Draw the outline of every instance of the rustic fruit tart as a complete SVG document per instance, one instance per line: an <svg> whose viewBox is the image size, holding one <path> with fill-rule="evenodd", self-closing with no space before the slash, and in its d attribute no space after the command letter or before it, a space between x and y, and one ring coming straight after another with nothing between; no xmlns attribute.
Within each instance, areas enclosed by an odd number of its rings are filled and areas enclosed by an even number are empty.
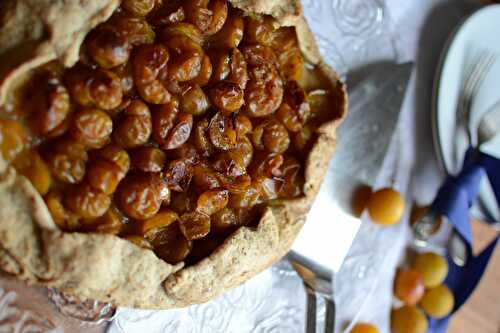
<svg viewBox="0 0 500 333"><path fill-rule="evenodd" d="M153 308L177 307L205 301L227 289L240 284L284 255L298 232L326 170L335 142L335 129L345 113L346 101L344 86L320 58L297 1L177 0L21 1L9 0L0 5L0 112L0 214L0 265L3 270L26 280L85 297L132 307Z"/></svg>

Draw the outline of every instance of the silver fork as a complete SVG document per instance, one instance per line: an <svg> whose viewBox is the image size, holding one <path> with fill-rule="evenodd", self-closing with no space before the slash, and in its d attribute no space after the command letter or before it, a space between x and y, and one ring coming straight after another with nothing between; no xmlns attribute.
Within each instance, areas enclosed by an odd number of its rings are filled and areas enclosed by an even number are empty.
<svg viewBox="0 0 500 333"><path fill-rule="evenodd" d="M475 57L475 61L470 65L466 71L465 76L462 82L457 108L457 117L458 125L462 126L466 129L469 141L472 145L472 131L470 127L470 114L472 102L483 82L490 69L495 62L497 55L487 50L480 50L478 54Z"/></svg>
<svg viewBox="0 0 500 333"><path fill-rule="evenodd" d="M317 296L321 297L325 302L326 311L325 312L324 333L333 333L335 322L335 303L333 297L333 275L332 270L322 266L311 260L302 256L292 250L287 256L294 269L302 279L306 290L307 298L307 304L306 325L305 329L306 333L316 333L317 305Z"/></svg>
<svg viewBox="0 0 500 333"><path fill-rule="evenodd" d="M467 69L461 86L457 109L457 118L458 126L463 126L467 133L469 144L473 144L472 130L471 126L470 117L471 105L489 71L497 59L497 55L487 50L480 50L472 64ZM413 225L413 229L416 246L425 246L432 233L439 218L438 214L430 208L423 217ZM461 236L454 230L450 238L448 246L452 260L459 266L465 265L467 261L467 252L465 243Z"/></svg>

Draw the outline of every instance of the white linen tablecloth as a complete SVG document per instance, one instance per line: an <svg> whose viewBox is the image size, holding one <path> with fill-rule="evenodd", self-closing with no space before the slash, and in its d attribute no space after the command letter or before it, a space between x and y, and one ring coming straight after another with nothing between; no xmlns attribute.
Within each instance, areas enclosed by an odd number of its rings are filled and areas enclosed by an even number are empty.
<svg viewBox="0 0 500 333"><path fill-rule="evenodd" d="M439 55L449 35L460 20L477 6L476 1L414 0L302 0L306 15L325 58L342 76L377 60L416 61L414 70L401 113L399 126L381 170L378 186L392 185L406 196L407 202L427 203L431 201L444 176L435 158L430 125L431 90ZM112 333L198 332L304 332L305 294L300 280L284 260L242 286L211 302L185 309L158 311L143 311L120 308L108 331ZM384 332L389 332L389 319L392 302L392 283L395 269L403 255L409 233L406 216L403 222L393 227L381 229L365 220L339 273L335 275L334 293L337 303L337 331L348 331L350 323L360 320L374 323ZM341 249L331 248L332 255ZM323 314L317 315L321 323Z"/></svg>

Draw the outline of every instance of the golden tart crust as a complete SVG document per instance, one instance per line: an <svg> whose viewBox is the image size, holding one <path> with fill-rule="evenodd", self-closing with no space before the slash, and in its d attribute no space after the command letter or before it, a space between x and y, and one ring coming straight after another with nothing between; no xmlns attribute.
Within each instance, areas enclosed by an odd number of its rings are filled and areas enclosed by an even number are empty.
<svg viewBox="0 0 500 333"><path fill-rule="evenodd" d="M286 200L267 208L256 228L242 227L228 237L220 247L208 257L192 266L183 268L183 264L171 265L160 259L151 251L139 247L128 241L112 235L62 232L57 228L42 198L27 179L0 159L0 268L30 283L56 288L63 292L127 307L157 309L177 308L208 301L227 290L237 286L268 267L285 255L305 221L305 217L318 191L335 148L335 131L347 112L347 99L345 87L333 70L323 63L312 35L302 15L302 9L298 0L228 0L231 4L249 14L271 14L282 26L295 26L301 50L306 60L317 67L328 80L329 88L335 96L335 109L331 111L330 119L316 129L318 138L306 161L304 195L298 199ZM108 19L120 4L118 0L69 1L57 0L6 0L0 6L0 107L9 110L12 93L24 80L30 70L57 58L66 66L72 66L78 59L79 47L87 33L98 24Z"/></svg>

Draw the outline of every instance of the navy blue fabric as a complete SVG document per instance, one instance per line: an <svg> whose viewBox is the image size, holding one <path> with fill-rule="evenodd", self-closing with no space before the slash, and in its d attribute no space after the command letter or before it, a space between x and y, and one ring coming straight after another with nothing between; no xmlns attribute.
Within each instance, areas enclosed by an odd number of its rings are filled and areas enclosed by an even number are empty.
<svg viewBox="0 0 500 333"><path fill-rule="evenodd" d="M471 148L467 151L462 171L456 176L449 176L439 191L432 206L434 210L445 216L466 242L467 246L468 258L467 264L463 267L457 266L448 256L449 272L445 282L455 296L455 304L452 314L458 310L467 300L478 284L485 270L498 241L498 237L494 240L478 255L474 257L472 253L472 241L471 224L469 216L469 209L475 201L479 192L479 184L486 174L492 186L498 203L500 196L500 160ZM429 333L442 333L446 332L451 315L442 319L429 319Z"/></svg>

